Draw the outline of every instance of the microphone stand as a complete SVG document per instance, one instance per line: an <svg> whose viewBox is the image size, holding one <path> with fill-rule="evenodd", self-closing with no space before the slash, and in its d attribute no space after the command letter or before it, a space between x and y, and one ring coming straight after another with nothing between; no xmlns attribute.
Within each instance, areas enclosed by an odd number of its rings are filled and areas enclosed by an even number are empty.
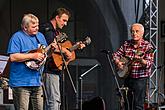
<svg viewBox="0 0 165 110"><path fill-rule="evenodd" d="M109 51L105 50L107 51L104 50L102 51L100 51L106 54L110 68L111 68L113 75L114 76L117 87L118 93L119 91L120 99L120 106L121 110L124 110L124 101L125 103L124 98L124 97L121 90L123 90L123 87L120 87L119 83L116 76L115 71L113 67L112 63L110 59L109 53L111 52Z"/></svg>
<svg viewBox="0 0 165 110"><path fill-rule="evenodd" d="M66 61L63 54L62 49L60 48L60 44L59 44L56 36L55 39L57 43L58 49L59 47L60 54L62 58L63 63L62 68L61 76L62 78L62 102L63 106L62 110L65 110L67 108L65 107L66 105L65 101L66 103L65 94L66 96L65 91L65 77L64 72L65 74L64 70L65 68L68 75L72 86L75 94L77 93L77 91L73 82L72 78L70 74L70 72L66 63Z"/></svg>
<svg viewBox="0 0 165 110"><path fill-rule="evenodd" d="M92 70L100 64L96 64L88 70L82 74L81 74L79 78L80 82L80 93L79 91L80 96L79 97L80 101L79 106L80 110L82 110L82 92L83 84L82 86L83 82L83 77Z"/></svg>

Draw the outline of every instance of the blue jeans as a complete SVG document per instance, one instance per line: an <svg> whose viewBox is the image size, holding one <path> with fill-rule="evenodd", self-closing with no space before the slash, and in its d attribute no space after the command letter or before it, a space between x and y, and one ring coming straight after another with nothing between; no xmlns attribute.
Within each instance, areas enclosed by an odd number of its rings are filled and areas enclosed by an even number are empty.
<svg viewBox="0 0 165 110"><path fill-rule="evenodd" d="M45 104L44 102L45 106L45 110L60 110L61 101L60 90L60 79L59 75L54 74L44 73L44 83L46 91Z"/></svg>
<svg viewBox="0 0 165 110"><path fill-rule="evenodd" d="M128 97L130 106L130 110L144 110L144 103L146 94L147 78L127 78L126 81L126 86L128 86L129 90Z"/></svg>
<svg viewBox="0 0 165 110"><path fill-rule="evenodd" d="M36 86L37 87L14 87L12 88L13 92L13 100L15 108L15 110L28 110L29 108L29 101L31 101L31 106L32 110L43 110L43 91L41 85L40 87Z"/></svg>

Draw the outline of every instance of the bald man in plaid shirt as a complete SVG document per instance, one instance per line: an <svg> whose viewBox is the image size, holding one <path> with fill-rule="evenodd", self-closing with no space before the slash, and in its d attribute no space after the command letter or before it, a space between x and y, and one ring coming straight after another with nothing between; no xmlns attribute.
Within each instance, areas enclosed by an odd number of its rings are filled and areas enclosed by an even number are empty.
<svg viewBox="0 0 165 110"><path fill-rule="evenodd" d="M144 29L143 25L139 24L140 23L136 23L131 26L131 35L132 39L130 40L125 41L123 45L116 51L118 52L113 53L113 60L114 60L116 65L119 70L123 70L125 65L126 65L126 62L120 60L124 57L130 60L128 61L132 63L129 64L128 75L126 80L125 78L125 86L126 86L132 91L133 95L132 97L130 93L127 95L131 97L128 97L129 100L130 110L144 110L144 104L146 92L147 80L151 73L151 69L153 62L154 57L153 52L153 48L151 44L147 41L143 39ZM133 100L132 99L133 96L134 97ZM133 105L130 104L133 103Z"/></svg>

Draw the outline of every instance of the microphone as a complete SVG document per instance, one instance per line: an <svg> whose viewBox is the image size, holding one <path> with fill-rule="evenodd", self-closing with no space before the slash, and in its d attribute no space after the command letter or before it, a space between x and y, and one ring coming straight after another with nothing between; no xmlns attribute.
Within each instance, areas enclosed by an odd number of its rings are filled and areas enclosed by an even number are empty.
<svg viewBox="0 0 165 110"><path fill-rule="evenodd" d="M99 52L109 54L110 52L111 51L107 50L104 49Z"/></svg>
<svg viewBox="0 0 165 110"><path fill-rule="evenodd" d="M162 68L162 64L161 66L156 67L156 69L161 69Z"/></svg>
<svg viewBox="0 0 165 110"><path fill-rule="evenodd" d="M165 67L165 61L164 64L161 65L156 67L156 69L160 69L160 70Z"/></svg>

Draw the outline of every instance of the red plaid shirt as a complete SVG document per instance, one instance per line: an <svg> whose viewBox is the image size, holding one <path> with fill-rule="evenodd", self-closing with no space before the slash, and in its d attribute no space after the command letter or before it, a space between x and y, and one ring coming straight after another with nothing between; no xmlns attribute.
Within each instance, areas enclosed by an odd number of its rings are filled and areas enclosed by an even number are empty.
<svg viewBox="0 0 165 110"><path fill-rule="evenodd" d="M119 60L123 57L129 58L131 60L134 58L135 54L142 53L143 55L142 54L143 59L147 61L147 64L145 65L143 65L139 62L141 61L134 61L130 66L129 72L129 76L133 78L139 78L146 77L150 76L151 72L151 69L153 62L154 57L153 52L153 48L151 44L147 41L143 40L142 41L139 45L138 48L135 48L134 45L133 40L129 40L125 41L123 45L116 51L118 52L113 53L113 58L114 60L118 59Z"/></svg>

